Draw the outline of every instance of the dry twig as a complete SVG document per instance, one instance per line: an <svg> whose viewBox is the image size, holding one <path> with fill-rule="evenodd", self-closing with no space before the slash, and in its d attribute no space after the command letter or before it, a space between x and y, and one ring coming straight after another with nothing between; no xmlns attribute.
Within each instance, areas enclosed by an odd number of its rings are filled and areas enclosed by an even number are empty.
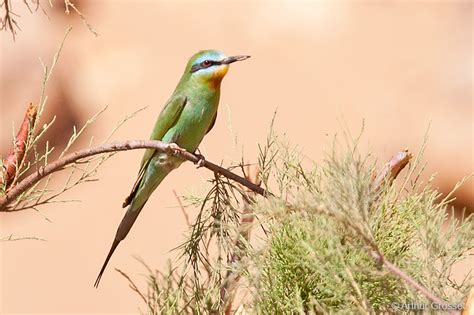
<svg viewBox="0 0 474 315"><path fill-rule="evenodd" d="M69 8L72 8L81 19L84 24L89 30L92 33L96 36L98 36L99 35L97 31L94 28L87 20L86 18L82 13L71 0L64 0L65 9L65 13L69 16L70 12Z"/></svg>
<svg viewBox="0 0 474 315"><path fill-rule="evenodd" d="M147 300L143 294L141 292L136 285L126 273L117 268L114 269L121 274L121 275L127 279L129 283L129 287L140 296L145 303L145 304L149 304L147 302Z"/></svg>
<svg viewBox="0 0 474 315"><path fill-rule="evenodd" d="M173 192L178 202L180 208L182 212L185 219L186 223L188 227L191 227L191 223L189 219L189 215L188 215L184 206L182 202L180 197L178 195L174 189Z"/></svg>
<svg viewBox="0 0 474 315"><path fill-rule="evenodd" d="M0 30L4 30L11 33L14 41L16 39L17 31L21 29L16 19L19 15L14 12L12 6L12 0L0 0L0 8L4 12L2 17L0 17ZM71 0L64 0L65 15L69 15L72 9L79 17L92 34L99 36L98 32L94 28L88 21L86 17L77 7ZM22 2L26 7L30 13L34 13L40 9L49 20L48 14L40 1L41 0L23 0ZM48 3L51 8L54 6L51 0L49 0Z"/></svg>
<svg viewBox="0 0 474 315"><path fill-rule="evenodd" d="M14 40L17 33L17 29L20 30L20 28L13 16L18 16L12 11L11 4L11 0L3 0L0 4L0 8L4 7L3 8L5 12L2 18L0 18L0 30L6 30L7 32L10 31Z"/></svg>

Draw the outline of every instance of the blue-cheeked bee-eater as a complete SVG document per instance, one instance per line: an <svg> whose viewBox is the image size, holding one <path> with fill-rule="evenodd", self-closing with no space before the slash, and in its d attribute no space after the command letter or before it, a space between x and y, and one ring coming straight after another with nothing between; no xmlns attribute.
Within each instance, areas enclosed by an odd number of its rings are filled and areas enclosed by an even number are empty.
<svg viewBox="0 0 474 315"><path fill-rule="evenodd" d="M221 83L228 70L231 63L244 60L251 56L235 56L227 57L223 52L215 50L205 50L197 53L191 57L176 88L159 115L149 139L172 143L190 152L195 152L204 137L213 127L216 120L220 94ZM147 149L143 156L136 181L129 196L125 200L123 206L128 208L118 228L110 250L95 282L97 288L101 278L111 257L119 244L127 235L150 196L167 175L185 161L181 157L167 153L157 151L153 149Z"/></svg>

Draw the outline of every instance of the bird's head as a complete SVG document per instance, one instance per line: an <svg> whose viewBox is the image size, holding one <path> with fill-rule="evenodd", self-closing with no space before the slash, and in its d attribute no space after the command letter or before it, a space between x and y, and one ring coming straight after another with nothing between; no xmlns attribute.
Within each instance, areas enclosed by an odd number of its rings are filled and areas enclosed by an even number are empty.
<svg viewBox="0 0 474 315"><path fill-rule="evenodd" d="M218 86L227 72L230 64L237 61L241 61L249 58L250 56L243 55L227 57L223 52L216 50L205 50L197 53L191 57L185 70L192 80L194 79L200 82L206 83L213 87Z"/></svg>

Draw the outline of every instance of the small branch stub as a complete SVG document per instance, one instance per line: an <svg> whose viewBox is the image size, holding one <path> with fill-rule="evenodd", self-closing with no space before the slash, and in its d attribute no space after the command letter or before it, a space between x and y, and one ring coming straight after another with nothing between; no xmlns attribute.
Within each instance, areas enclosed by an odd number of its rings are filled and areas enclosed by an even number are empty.
<svg viewBox="0 0 474 315"><path fill-rule="evenodd" d="M413 156L406 147L406 149L398 152L386 163L375 178L373 184L375 191L379 191L382 187L385 182L389 182L389 186L393 181L399 174L409 162Z"/></svg>
<svg viewBox="0 0 474 315"><path fill-rule="evenodd" d="M4 159L2 173L0 177L0 185L5 185L6 190L8 190L14 181L17 176L18 168L21 164L25 156L26 148L30 130L33 125L37 115L38 107L36 104L30 103L25 114L24 119L20 128L14 141L13 147Z"/></svg>

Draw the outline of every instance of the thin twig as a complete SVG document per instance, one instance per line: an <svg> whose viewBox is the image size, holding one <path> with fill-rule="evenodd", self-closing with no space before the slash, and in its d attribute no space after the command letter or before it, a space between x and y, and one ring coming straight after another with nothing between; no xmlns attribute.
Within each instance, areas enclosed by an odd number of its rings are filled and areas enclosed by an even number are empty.
<svg viewBox="0 0 474 315"><path fill-rule="evenodd" d="M78 10L74 3L71 2L71 0L64 0L65 10L65 12L68 16L70 12L69 7L71 7L79 16L83 22L89 30L91 32L97 37L99 34L87 20L86 18L79 9Z"/></svg>
<svg viewBox="0 0 474 315"><path fill-rule="evenodd" d="M46 241L45 239L34 237L13 237L13 234L12 234L7 237L1 238L0 237L0 242L5 241L14 241L29 240L33 240Z"/></svg>
<svg viewBox="0 0 474 315"><path fill-rule="evenodd" d="M0 18L0 30L4 30L9 31L12 33L13 40L15 40L15 37L17 33L15 28L20 29L15 19L12 17L13 15L18 16L12 10L10 0L3 0L3 6L0 2L0 7L4 7L5 13L3 17L4 18Z"/></svg>
<svg viewBox="0 0 474 315"><path fill-rule="evenodd" d="M114 269L121 274L124 277L128 280L130 288L138 294L142 299L145 303L146 304L148 305L147 300L143 294L141 292L136 285L126 273L117 268Z"/></svg>
<svg viewBox="0 0 474 315"><path fill-rule="evenodd" d="M226 169L206 160L202 160L202 158L181 148L176 145L154 140L128 140L104 144L94 147L83 149L69 154L53 162L41 167L35 172L22 180L13 188L0 199L0 211L8 211L7 206L29 188L36 184L43 178L53 173L63 169L68 165L76 162L81 159L100 154L119 151L149 148L166 153L174 154L194 163L202 166L212 171L237 182L258 194L265 196L271 195L266 190L250 182L244 178Z"/></svg>
<svg viewBox="0 0 474 315"><path fill-rule="evenodd" d="M174 189L173 192L177 200L184 217L185 217L185 220L188 227L191 227L191 223L190 222L189 217L183 204L182 203L181 199L178 195Z"/></svg>

